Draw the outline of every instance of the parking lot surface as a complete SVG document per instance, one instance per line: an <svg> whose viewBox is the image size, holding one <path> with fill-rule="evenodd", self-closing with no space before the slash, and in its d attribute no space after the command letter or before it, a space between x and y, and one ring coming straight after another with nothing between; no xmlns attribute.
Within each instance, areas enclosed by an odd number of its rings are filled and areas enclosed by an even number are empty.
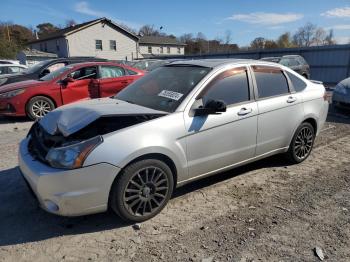
<svg viewBox="0 0 350 262"><path fill-rule="evenodd" d="M32 123L24 119L16 120L0 119L0 261L158 261L319 261L314 252L315 247L320 247L328 261L349 261L350 255L350 129L349 112L338 112L331 110L324 128L315 143L315 147L310 157L302 164L290 166L281 156L276 156L196 182L178 189L170 202L160 214L151 220L141 224L141 228L137 230L122 221L112 213L108 213L72 218L67 218L51 215L40 209L22 179L17 169L17 149L19 141L25 136Z"/></svg>

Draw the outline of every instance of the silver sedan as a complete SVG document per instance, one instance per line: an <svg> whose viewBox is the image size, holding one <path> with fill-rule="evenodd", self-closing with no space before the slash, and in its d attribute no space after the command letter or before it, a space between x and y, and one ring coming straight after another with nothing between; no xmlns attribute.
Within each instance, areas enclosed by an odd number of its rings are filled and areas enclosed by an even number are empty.
<svg viewBox="0 0 350 262"><path fill-rule="evenodd" d="M325 122L328 110L328 103L323 84L307 80L284 66L262 61L246 60L196 60L192 61L178 61L156 69L111 98L97 99L58 108L33 125L27 137L20 143L19 158L20 170L43 208L49 212L60 215L73 216L102 212L110 208L127 221L144 221L158 214L169 200L175 188L198 179L240 166L281 152L293 163L300 163L309 156L315 139Z"/></svg>

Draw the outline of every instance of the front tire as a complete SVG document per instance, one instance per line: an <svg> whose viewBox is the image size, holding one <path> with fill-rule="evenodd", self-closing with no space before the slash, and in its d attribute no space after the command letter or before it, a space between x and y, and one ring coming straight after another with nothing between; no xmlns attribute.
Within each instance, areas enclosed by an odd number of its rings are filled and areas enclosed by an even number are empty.
<svg viewBox="0 0 350 262"><path fill-rule="evenodd" d="M315 136L315 131L313 127L310 123L306 122L305 122L300 125L296 131L290 144L288 152L286 154L287 159L292 163L300 163L307 159L311 152L313 147Z"/></svg>
<svg viewBox="0 0 350 262"><path fill-rule="evenodd" d="M31 98L27 104L26 110L27 114L27 115L31 120L35 120L40 119L46 115L46 114L55 109L55 106L52 100L46 97L42 96L38 96Z"/></svg>
<svg viewBox="0 0 350 262"><path fill-rule="evenodd" d="M134 163L126 167L116 178L112 186L109 199L109 206L114 212L124 220L131 222L141 222L150 219L159 213L165 206L169 200L172 194L174 186L174 181L172 172L168 165L161 161L156 159L146 159Z"/></svg>

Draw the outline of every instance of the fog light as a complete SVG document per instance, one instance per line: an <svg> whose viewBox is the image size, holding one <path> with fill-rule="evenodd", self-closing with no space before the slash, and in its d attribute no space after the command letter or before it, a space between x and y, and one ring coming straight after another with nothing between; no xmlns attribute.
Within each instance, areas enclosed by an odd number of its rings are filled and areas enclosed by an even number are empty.
<svg viewBox="0 0 350 262"><path fill-rule="evenodd" d="M57 205L53 202L49 200L45 200L44 202L46 209L52 212L57 212L59 209L58 205Z"/></svg>

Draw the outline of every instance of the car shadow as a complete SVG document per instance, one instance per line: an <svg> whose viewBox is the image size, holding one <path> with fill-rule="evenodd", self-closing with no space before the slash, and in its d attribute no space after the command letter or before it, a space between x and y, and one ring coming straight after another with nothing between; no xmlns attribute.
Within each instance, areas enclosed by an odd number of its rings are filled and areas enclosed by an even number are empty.
<svg viewBox="0 0 350 262"><path fill-rule="evenodd" d="M327 118L327 122L331 123L350 124L350 108L336 108L332 103L329 108L329 110Z"/></svg>
<svg viewBox="0 0 350 262"><path fill-rule="evenodd" d="M19 172L17 167L6 170L0 171L0 247L10 245L38 241L64 235L72 235L104 231L105 230L121 228L132 225L121 220L113 213L109 211L105 213L76 217L62 217L50 214L40 208L36 200L31 194ZM175 199L196 190L211 186L222 181L241 175L252 170L267 167L272 167L283 166L287 164L281 157L271 157L266 159L213 176L191 183L179 188L174 192L173 199Z"/></svg>
<svg viewBox="0 0 350 262"><path fill-rule="evenodd" d="M0 124L4 124L19 123L27 122L32 121L29 118L25 117L10 117L0 116Z"/></svg>

